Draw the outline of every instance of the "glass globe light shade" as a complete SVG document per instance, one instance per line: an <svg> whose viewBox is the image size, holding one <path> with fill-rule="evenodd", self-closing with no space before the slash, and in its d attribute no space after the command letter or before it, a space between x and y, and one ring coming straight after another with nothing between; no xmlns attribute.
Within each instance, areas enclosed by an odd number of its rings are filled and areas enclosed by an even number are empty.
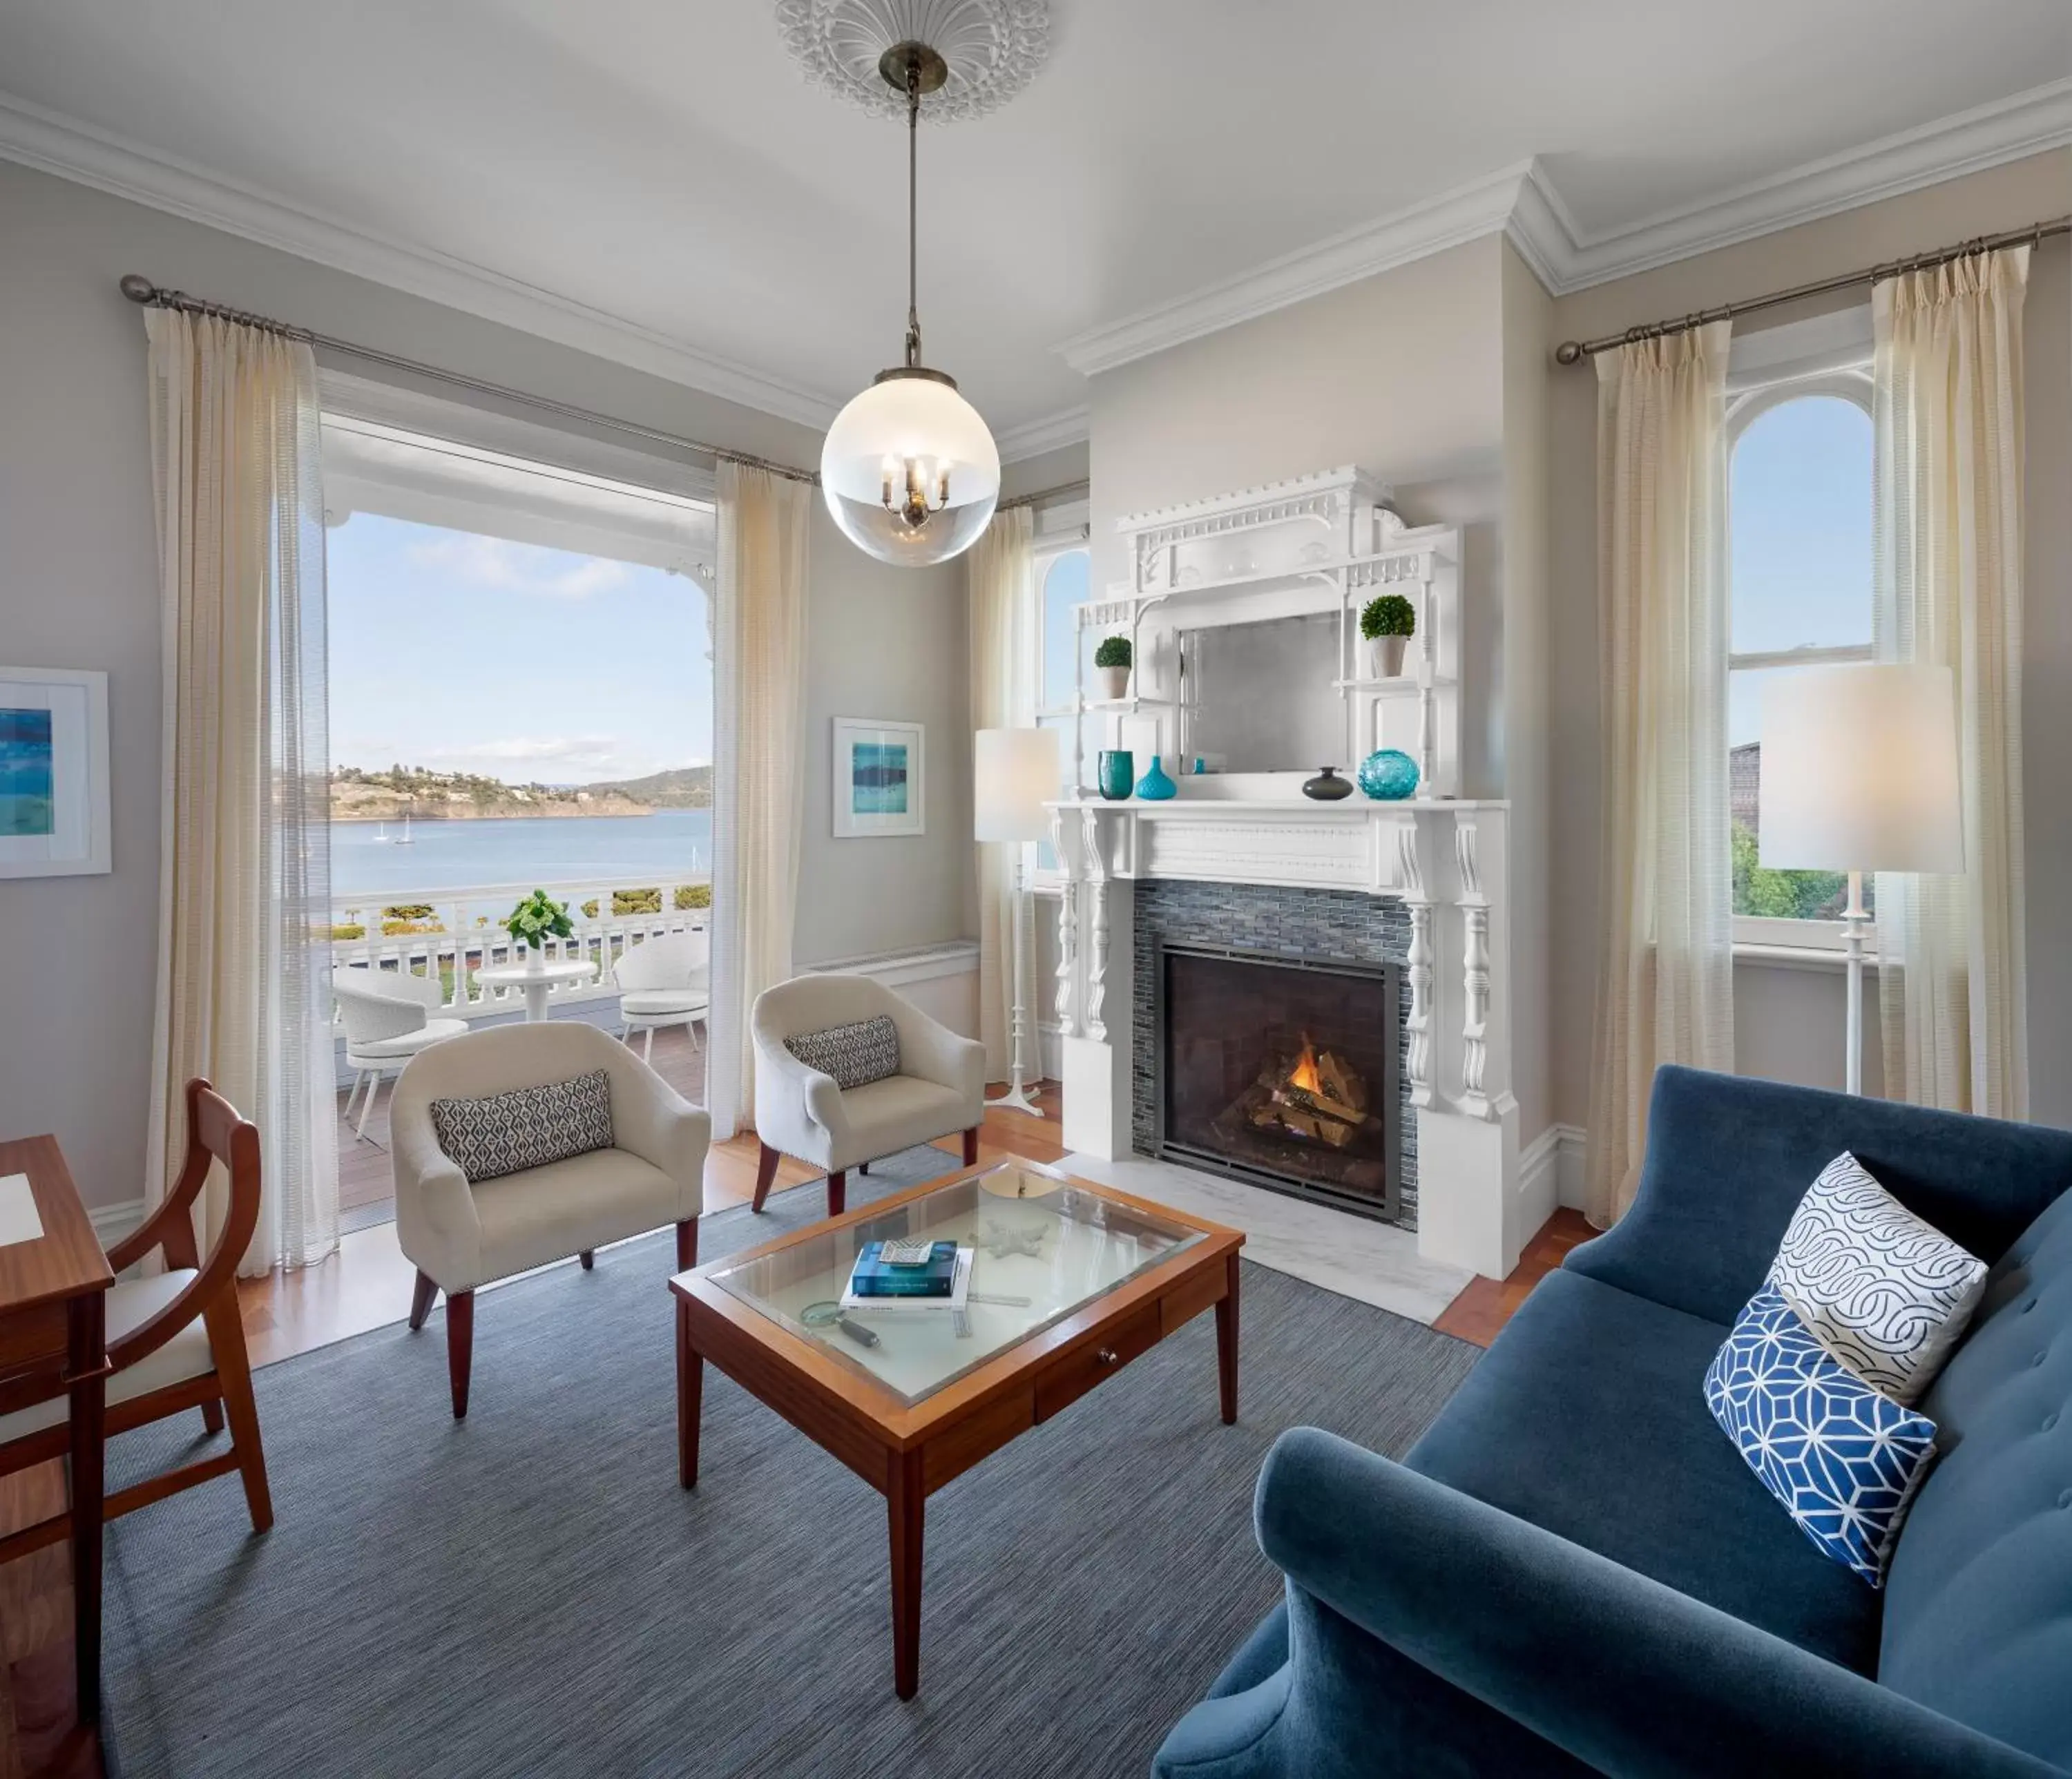
<svg viewBox="0 0 2072 1779"><path fill-rule="evenodd" d="M985 528L997 502L1001 474L997 446L981 417L948 380L926 371L894 371L857 395L838 415L825 437L820 466L823 492L830 513L843 533L870 556L898 565L919 566L948 561L968 547Z"/></svg>

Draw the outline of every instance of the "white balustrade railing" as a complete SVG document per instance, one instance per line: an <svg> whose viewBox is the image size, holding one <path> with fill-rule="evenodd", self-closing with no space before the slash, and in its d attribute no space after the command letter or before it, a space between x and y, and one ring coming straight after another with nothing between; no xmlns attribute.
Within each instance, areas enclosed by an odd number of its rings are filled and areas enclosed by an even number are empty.
<svg viewBox="0 0 2072 1779"><path fill-rule="evenodd" d="M522 990L488 988L475 980L483 968L524 962L524 949L514 942L501 922L535 885L479 885L442 891L384 891L334 899L332 931L362 927L360 936L331 939L332 965L392 973L438 974L445 988L443 1011L451 1016L478 1017L523 1009ZM709 908L676 909L673 896L680 883L698 883L701 874L687 873L682 878L660 883L661 911L617 914L611 912L613 890L640 886L620 880L541 885L554 900L568 903L573 931L569 938L547 939L543 954L547 961L589 961L596 967L591 978L549 988L549 1000L557 1005L612 999L610 970L629 947L664 935L708 927ZM410 920L384 914L384 908L430 906L431 914ZM594 902L598 912L586 915L583 906Z"/></svg>

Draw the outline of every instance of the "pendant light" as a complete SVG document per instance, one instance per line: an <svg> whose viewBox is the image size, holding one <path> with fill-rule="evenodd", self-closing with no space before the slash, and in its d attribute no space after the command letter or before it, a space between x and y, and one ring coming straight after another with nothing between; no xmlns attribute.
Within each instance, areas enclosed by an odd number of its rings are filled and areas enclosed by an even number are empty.
<svg viewBox="0 0 2072 1779"><path fill-rule="evenodd" d="M824 442L820 477L828 510L843 533L870 556L902 566L927 565L950 559L970 546L985 528L997 503L1001 475L997 446L981 417L960 393L953 377L923 364L917 293L918 127L922 97L940 89L949 74L943 57L927 44L911 39L886 48L878 64L882 77L906 96L909 141L910 300L903 364L882 372L837 415Z"/></svg>

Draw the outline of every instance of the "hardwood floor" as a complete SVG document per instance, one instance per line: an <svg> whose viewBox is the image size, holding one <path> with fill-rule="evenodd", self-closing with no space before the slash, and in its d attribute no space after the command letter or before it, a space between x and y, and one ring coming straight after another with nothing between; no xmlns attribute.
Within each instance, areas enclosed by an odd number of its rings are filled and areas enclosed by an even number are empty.
<svg viewBox="0 0 2072 1779"><path fill-rule="evenodd" d="M1542 1277L1559 1267L1569 1251L1598 1234L1577 1210L1564 1208L1556 1213L1526 1246L1517 1267L1502 1282L1479 1277L1470 1281L1433 1325L1437 1329L1486 1348Z"/></svg>
<svg viewBox="0 0 2072 1779"><path fill-rule="evenodd" d="M61 1545L0 1568L0 1779L98 1779L103 1770L97 1738L80 1732L72 1715L70 1597L66 1551ZM397 1247L393 1222L384 1222L343 1235L339 1252L318 1267L240 1283L240 1308L254 1366L265 1366L404 1318L409 1309L415 1271ZM1593 1232L1577 1212L1560 1210L1530 1243L1517 1270L1503 1283L1478 1279L1463 1290L1435 1325L1442 1331L1486 1346L1536 1283ZM1058 1085L1047 1083L1035 1095L1046 1118L996 1109L987 1111L978 1148L981 1163L1012 1154L1041 1162L1063 1159ZM371 1143L357 1143L341 1124L341 1203L372 1208L388 1197L386 1087L367 1124ZM705 1207L709 1212L749 1202L754 1192L758 1144L750 1132L713 1147L707 1161ZM0 1480L0 1537L54 1510L62 1476L55 1465ZM656 1033L654 1066L681 1091L703 1097L703 1059L680 1030ZM787 1158L780 1163L775 1189L804 1184L815 1171ZM951 1136L937 1146L956 1156L960 1140Z"/></svg>

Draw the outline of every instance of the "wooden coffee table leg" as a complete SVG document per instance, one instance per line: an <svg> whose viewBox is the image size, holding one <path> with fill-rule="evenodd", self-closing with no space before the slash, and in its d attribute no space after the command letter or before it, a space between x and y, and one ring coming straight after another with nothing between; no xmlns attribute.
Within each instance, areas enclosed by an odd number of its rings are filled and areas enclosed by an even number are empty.
<svg viewBox="0 0 2072 1779"><path fill-rule="evenodd" d="M923 1534L924 1492L919 1451L893 1455L887 1500L896 1695L903 1700L913 1698L918 1690Z"/></svg>
<svg viewBox="0 0 2072 1779"><path fill-rule="evenodd" d="M1235 1252L1227 1258L1227 1292L1216 1305L1216 1314L1221 1416L1224 1424L1234 1424L1237 1417L1239 1365L1240 1286L1239 1259Z"/></svg>

